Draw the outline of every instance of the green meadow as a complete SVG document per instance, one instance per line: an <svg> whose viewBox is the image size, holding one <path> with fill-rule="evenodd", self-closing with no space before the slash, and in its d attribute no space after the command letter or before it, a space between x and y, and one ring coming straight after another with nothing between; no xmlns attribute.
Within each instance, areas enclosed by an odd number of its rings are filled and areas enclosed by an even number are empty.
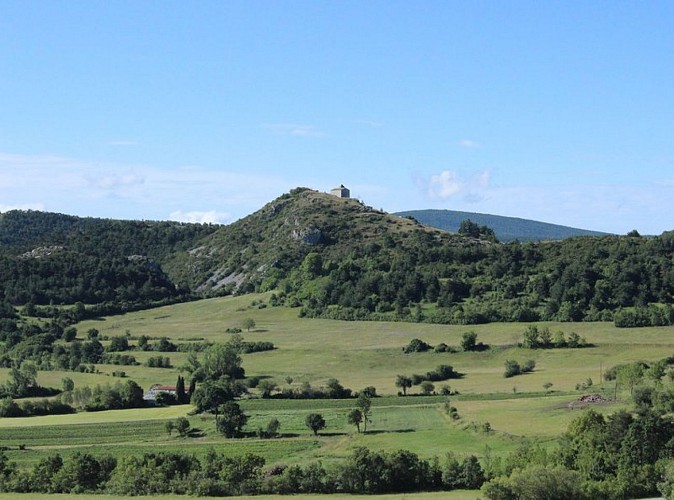
<svg viewBox="0 0 674 500"><path fill-rule="evenodd" d="M459 455L508 454L528 438L554 448L556 438L582 410L568 407L583 394L599 392L613 396L614 383L601 383L601 373L615 364L638 360L653 361L674 354L674 328L618 329L607 323L538 323L554 332L577 333L593 346L580 349L525 350L516 346L527 325L519 323L467 326L385 322L351 322L298 318L299 309L266 306L267 295L207 299L76 324L81 339L91 327L108 337L119 335L166 337L177 343L199 340L226 342L232 335L225 330L240 327L245 319L252 318L257 326L241 333L245 341L273 341L276 350L242 355L246 375L269 378L281 387L298 386L306 382L318 387L332 377L355 391L373 385L381 397L374 399L368 434L360 434L346 422L346 412L353 407L354 400L298 400L258 399L254 390L240 404L250 418L246 430L250 437L226 440L215 429L213 416L192 415L190 405L0 420L0 440L11 460L28 465L56 452L67 455L80 451L119 456L161 451L189 451L201 456L212 448L225 454L257 453L269 463L305 463L313 460L332 461L349 454L357 445L383 450L408 449L426 457L454 452ZM98 373L88 374L59 371L39 372L39 384L59 388L64 377L71 377L77 387L122 381L111 374L120 369L146 389L156 383L173 385L188 354L130 351L142 363L152 355L169 356L174 368L98 365ZM445 383L457 394L421 396L417 386L409 390L407 398L399 395L394 383L397 374L425 373L442 364L451 365L463 378L435 383L437 393ZM486 352L426 353L405 354L402 349L414 337L434 345L442 342L457 347L464 332L476 331L479 341L491 346ZM504 364L507 359L536 361L534 372L511 378L503 378ZM193 431L189 437L168 436L165 421L187 415ZM327 428L316 437L303 425L307 413L320 412L327 422ZM273 417L280 421L282 438L260 439L253 434ZM619 400L594 407L607 414L628 405L627 394L618 390ZM444 407L447 400L458 409L459 420L450 419ZM442 493L442 498L476 498L459 493ZM592 378L593 386L581 391L575 386ZM409 495L405 498L436 498L432 495ZM0 370L0 379L6 379L8 370ZM5 494L1 499L24 497ZM552 383L547 392L542 386Z"/></svg>

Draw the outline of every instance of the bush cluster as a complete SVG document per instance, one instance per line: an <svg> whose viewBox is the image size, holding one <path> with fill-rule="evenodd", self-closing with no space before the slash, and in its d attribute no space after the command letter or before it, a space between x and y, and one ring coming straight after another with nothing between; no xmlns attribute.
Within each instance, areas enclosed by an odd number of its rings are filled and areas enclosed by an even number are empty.
<svg viewBox="0 0 674 500"><path fill-rule="evenodd" d="M146 364L147 367L158 368L171 368L172 366L171 361L169 357L161 356L152 356L147 359Z"/></svg>
<svg viewBox="0 0 674 500"><path fill-rule="evenodd" d="M532 372L534 369L536 364L534 360L527 360L524 364L520 365L520 363L514 360L506 360L505 365L504 377L508 378L526 373Z"/></svg>
<svg viewBox="0 0 674 500"><path fill-rule="evenodd" d="M313 387L307 382L296 388L288 387L282 388L280 392L270 396L272 398L287 399L344 399L351 398L353 394L352 390L344 387L335 379L329 379L324 387Z"/></svg>

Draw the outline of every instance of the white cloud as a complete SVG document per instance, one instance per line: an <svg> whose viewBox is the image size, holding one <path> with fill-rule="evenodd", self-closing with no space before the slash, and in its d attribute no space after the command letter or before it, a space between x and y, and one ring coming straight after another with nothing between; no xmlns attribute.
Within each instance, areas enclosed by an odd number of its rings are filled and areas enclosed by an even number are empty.
<svg viewBox="0 0 674 500"><path fill-rule="evenodd" d="M302 137L323 137L327 134L313 126L308 125L286 124L267 124L263 126L274 134L278 135Z"/></svg>
<svg viewBox="0 0 674 500"><path fill-rule="evenodd" d="M466 184L460 180L457 173L452 171L447 170L436 175L432 175L428 184L428 195L432 198L436 198L447 199L459 193L466 188Z"/></svg>
<svg viewBox="0 0 674 500"><path fill-rule="evenodd" d="M432 175L428 181L419 181L425 190L427 195L432 199L439 199L444 200L455 197L461 194L466 201L478 201L484 198L482 193L488 190L490 186L491 174L488 170L476 173L466 180L462 179L456 171L446 170L438 174Z"/></svg>
<svg viewBox="0 0 674 500"><path fill-rule="evenodd" d="M463 139L457 142L460 147L468 149L476 149L481 147L481 146L478 142L468 139Z"/></svg>
<svg viewBox="0 0 674 500"><path fill-rule="evenodd" d="M25 155L0 152L0 202L4 208L29 208L85 216L128 219L164 219L168 213L175 213L176 219L209 222L221 222L235 220L258 209L271 200L295 187L307 183L295 180L285 173L282 178L273 174L249 173L243 169L237 171L196 166L166 167L93 162L81 159L44 155ZM207 211L198 210L205 205L213 210Z"/></svg>
<svg viewBox="0 0 674 500"><path fill-rule="evenodd" d="M197 223L224 224L232 220L232 214L225 212L219 212L214 210L208 211L196 211L184 212L179 210L172 212L169 216L169 220L182 222Z"/></svg>
<svg viewBox="0 0 674 500"><path fill-rule="evenodd" d="M103 190L115 190L121 188L126 188L144 184L145 180L143 176L130 172L126 172L124 173L105 173L95 176L91 175L86 177L87 182L93 187Z"/></svg>

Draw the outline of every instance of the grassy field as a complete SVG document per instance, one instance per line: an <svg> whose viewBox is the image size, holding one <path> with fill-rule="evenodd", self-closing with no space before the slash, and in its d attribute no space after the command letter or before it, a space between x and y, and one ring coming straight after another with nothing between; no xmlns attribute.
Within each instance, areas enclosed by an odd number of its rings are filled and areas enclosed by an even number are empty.
<svg viewBox="0 0 674 500"><path fill-rule="evenodd" d="M612 391L613 385L601 384L600 373L615 364L639 360L656 360L674 354L674 328L618 329L608 323L540 323L553 331L576 332L594 346L581 349L527 350L516 347L527 325L514 323L467 326L374 322L349 322L298 318L298 309L259 307L269 296L263 295L211 299L83 322L77 325L80 339L93 327L105 336L123 335L128 331L134 336L167 337L175 342L198 338L221 343L232 337L225 330L241 326L244 319L253 318L257 327L242 333L245 340L272 341L278 349L242 356L247 375L268 377L284 388L290 376L294 387L306 382L318 387L332 377L354 390L373 385L382 396L374 401L368 435L358 434L345 420L354 400L274 400L246 399L240 403L250 418L247 429L251 437L227 440L216 432L212 417L188 415L192 407L180 406L0 420L0 443L9 447L8 456L19 463L29 464L56 452L66 455L80 451L120 455L164 451L190 451L200 456L212 447L226 454L258 453L270 463L300 463L318 459L329 461L346 455L358 445L383 450L406 448L426 458L450 452L482 455L488 447L497 456L513 451L526 436L552 447L556 438L581 411L568 408L582 393L575 386L591 378L595 385L584 392ZM146 389L154 383L174 384L187 355L183 353L161 353L171 358L174 369L104 365L97 366L99 373L39 372L39 384L60 388L62 378L69 377L79 386L118 382L110 373L120 369ZM410 390L412 396L399 397L394 382L397 374L426 373L441 364L449 364L464 377L435 384L437 389L446 383L460 393L449 398L462 418L452 421L444 410L445 396L419 396L417 387ZM458 347L463 333L472 330L478 334L478 340L492 347L482 353L403 353L402 347L415 337L434 345L441 342ZM192 437L167 436L164 425L167 420L187 415L194 430ZM506 379L503 374L506 359L537 361L533 373ZM315 438L303 423L308 412L320 412L328 422L325 432ZM255 430L266 425L272 417L279 419L283 438L263 440L253 437ZM598 411L609 413L627 406L626 401L597 406ZM160 353L132 351L140 362ZM451 496L443 492L442 498L475 498L474 494ZM404 498L435 498L431 495L408 495ZM8 376L6 368L0 371L0 382ZM552 383L549 394L542 389L546 382ZM0 495L0 499L24 497Z"/></svg>
<svg viewBox="0 0 674 500"><path fill-rule="evenodd" d="M81 333L95 327L104 335L122 335L128 330L134 335L165 336L173 340L198 337L217 342L224 342L231 336L224 330L240 326L244 318L254 318L257 328L243 333L244 339L272 341L279 348L274 351L250 354L243 357L247 374L270 377L280 384L290 375L296 384L307 381L313 384L321 384L331 377L356 390L366 385L374 385L382 394L395 394L399 390L393 385L397 373L424 373L440 364L450 364L465 377L448 383L461 392L519 392L541 391L543 383L552 382L554 390L569 391L575 389L576 384L590 378L599 383L601 370L618 363L629 361L657 359L674 354L674 328L617 329L610 323L540 323L553 331L576 332L596 347L533 351L515 347L527 325L515 323L466 326L379 322L349 322L314 319L298 319L298 309L267 307L259 310L258 305L265 295L210 299L82 323L77 327ZM476 331L479 340L494 347L486 353L426 353L404 354L401 349L413 338L419 338L433 345L443 342L457 346L464 331ZM152 383L174 383L177 371L139 367L121 367L144 387ZM510 379L502 378L505 359L536 360L536 370L527 376ZM186 356L181 353L169 353L173 366L181 366ZM120 367L104 366L101 371L108 373ZM152 353L134 353L140 361Z"/></svg>
<svg viewBox="0 0 674 500"><path fill-rule="evenodd" d="M449 492L413 493L395 495L348 495L349 500L372 500L373 497L379 500L435 500L439 499L456 500L476 500L480 498L479 492L473 491L451 491ZM140 499L161 500L184 500L185 496L171 495L135 496L131 497L112 495L86 494L77 494L77 500L111 500L132 499L136 500ZM323 500L342 499L345 495L292 495L291 498L299 500ZM36 497L30 494L8 493L0 493L0 500L30 500ZM241 500L265 500L278 499L278 496L258 495L260 496L245 496L235 497ZM73 495L53 494L48 497L53 500L64 499L71 499Z"/></svg>

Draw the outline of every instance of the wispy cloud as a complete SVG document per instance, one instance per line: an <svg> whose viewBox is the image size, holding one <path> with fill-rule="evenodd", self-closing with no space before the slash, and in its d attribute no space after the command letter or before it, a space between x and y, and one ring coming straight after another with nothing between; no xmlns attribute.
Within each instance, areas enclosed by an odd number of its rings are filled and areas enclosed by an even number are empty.
<svg viewBox="0 0 674 500"><path fill-rule="evenodd" d="M44 155L25 155L0 152L0 202L5 209L17 208L43 210L86 216L118 218L165 219L170 216L177 220L204 222L228 222L250 213L281 194L304 183L287 174L282 177L198 166L165 167L161 166L103 163L73 158Z"/></svg>
<svg viewBox="0 0 674 500"><path fill-rule="evenodd" d="M476 149L481 147L481 144L473 140L467 139L462 139L457 142L457 145L463 148L470 149Z"/></svg>
<svg viewBox="0 0 674 500"><path fill-rule="evenodd" d="M491 176L490 171L485 171L479 172L466 179L462 179L456 171L446 170L438 174L434 174L426 181L422 180L418 182L425 191L426 195L432 199L439 199L443 200L452 198L458 195L464 195L467 200L478 200L482 198L481 192L485 191L489 188Z"/></svg>
<svg viewBox="0 0 674 500"><path fill-rule="evenodd" d="M169 219L174 221L194 223L201 223L224 224L231 221L232 215L227 212L219 212L215 210L207 211L196 211L184 212L179 210L173 212L169 215Z"/></svg>
<svg viewBox="0 0 674 500"><path fill-rule="evenodd" d="M131 172L121 173L105 173L101 175L89 175L85 176L88 183L93 187L103 190L109 191L128 188L144 184L145 180L144 176Z"/></svg>
<svg viewBox="0 0 674 500"><path fill-rule="evenodd" d="M323 137L327 135L324 132L311 125L300 125L294 124L282 123L280 124L265 124L263 128L270 130L273 134L278 135L301 137Z"/></svg>
<svg viewBox="0 0 674 500"><path fill-rule="evenodd" d="M436 175L432 175L428 183L427 192L431 198L436 198L447 199L461 192L466 186L466 184L460 180L456 172L446 170Z"/></svg>

